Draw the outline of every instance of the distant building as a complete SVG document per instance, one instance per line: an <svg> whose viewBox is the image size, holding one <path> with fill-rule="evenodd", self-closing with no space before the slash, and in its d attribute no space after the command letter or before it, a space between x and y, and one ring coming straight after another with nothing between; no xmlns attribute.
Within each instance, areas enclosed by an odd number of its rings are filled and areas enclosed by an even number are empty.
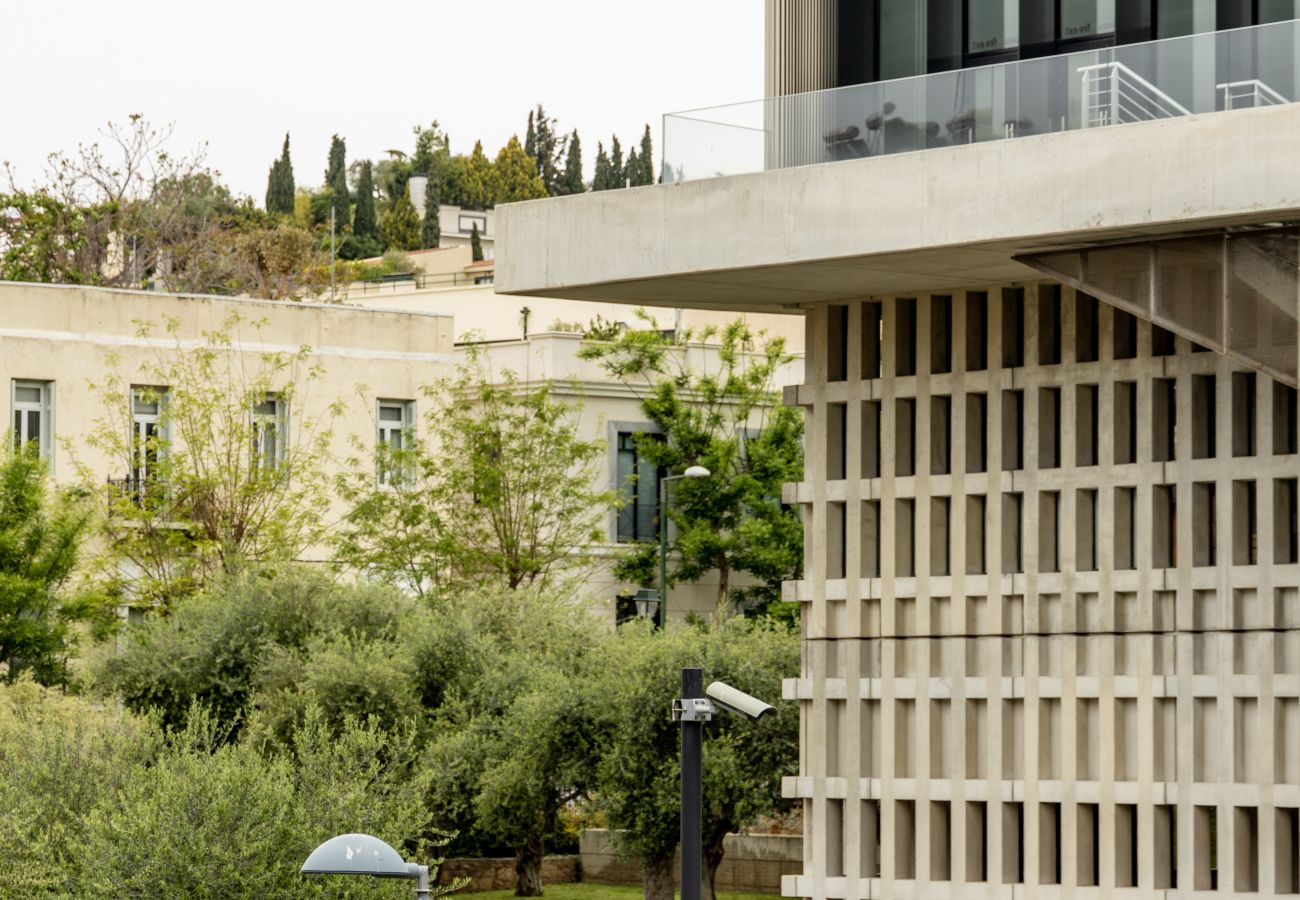
<svg viewBox="0 0 1300 900"><path fill-rule="evenodd" d="M473 230L477 226L485 259L492 259L495 255L496 227L494 209L472 210L443 203L440 207L439 223L441 234L440 247L470 247ZM408 188L412 202L419 214L423 216L427 176L415 175L408 180Z"/></svg>
<svg viewBox="0 0 1300 900"><path fill-rule="evenodd" d="M767 0L767 99L665 118L663 153L671 184L501 206L497 290L532 305L537 297L806 315L806 380L785 393L808 414L806 474L785 496L805 510L806 576L785 588L803 607L804 669L785 689L803 708L800 772L783 786L804 808L805 869L782 884L787 896L852 900L1280 896L1300 893L1300 563L1297 306L1300 297L1300 22L1295 1Z"/></svg>

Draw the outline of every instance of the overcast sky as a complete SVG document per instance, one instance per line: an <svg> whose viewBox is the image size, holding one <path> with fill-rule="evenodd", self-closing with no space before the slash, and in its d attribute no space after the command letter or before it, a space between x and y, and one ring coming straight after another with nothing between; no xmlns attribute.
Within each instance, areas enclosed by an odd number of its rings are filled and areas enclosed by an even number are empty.
<svg viewBox="0 0 1300 900"><path fill-rule="evenodd" d="M540 101L564 130L579 129L589 176L596 143L616 132L626 147L650 124L658 163L662 113L757 98L762 95L762 5L760 0L556 0L548 3L523 0L370 0L366 2L239 0L202 4L171 0L0 0L7 78L0 132L0 159L13 163L23 186L38 178L47 153L94 140L103 123L139 112L155 123L175 122L174 148L180 151L208 141L208 159L236 192L264 198L267 171L288 129L297 185L320 185L332 132L346 137L349 158L380 158L389 147L410 151L413 125L437 119L450 135L454 152L468 152L478 137L492 157L513 132L523 138L528 110Z"/></svg>

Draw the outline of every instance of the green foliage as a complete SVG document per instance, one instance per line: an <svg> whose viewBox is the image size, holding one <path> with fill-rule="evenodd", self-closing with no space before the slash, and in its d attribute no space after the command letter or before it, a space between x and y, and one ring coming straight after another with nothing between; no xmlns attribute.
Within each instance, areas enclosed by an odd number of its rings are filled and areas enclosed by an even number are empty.
<svg viewBox="0 0 1300 900"><path fill-rule="evenodd" d="M346 148L344 139L336 134L331 139L327 169L325 173L325 186L331 193L331 205L335 211L337 226L341 230L346 226L349 220L350 197L346 176Z"/></svg>
<svg viewBox="0 0 1300 900"><path fill-rule="evenodd" d="M598 151L594 169L594 174L591 191L599 191L611 189L616 186L613 182L610 161L605 151L603 143L598 142Z"/></svg>
<svg viewBox="0 0 1300 900"><path fill-rule="evenodd" d="M484 253L480 234L477 226L477 222L473 222L470 241L472 260L476 262L484 260Z"/></svg>
<svg viewBox="0 0 1300 900"><path fill-rule="evenodd" d="M429 664L420 670L436 672L437 680L424 688L425 695L440 693L427 765L436 773L431 796L438 821L465 829L457 845L458 852L490 852L501 845L515 850L523 866L518 885L527 894L540 890L540 862L546 846L559 832L561 810L587 792L595 769L597 745L595 686L600 678L595 652L606 633L603 627L565 595L499 590L462 594L439 606L438 614L420 640Z"/></svg>
<svg viewBox="0 0 1300 900"><path fill-rule="evenodd" d="M404 193L383 216L382 230L384 243L389 249L406 250L419 249L421 242L421 220L409 196Z"/></svg>
<svg viewBox="0 0 1300 900"><path fill-rule="evenodd" d="M0 456L0 677L11 682L27 671L43 684L62 684L68 680L68 659L77 645L77 623L96 623L104 628L111 620L110 599L101 591L73 583L83 546L93 528L92 505L64 492L53 496L47 481L45 466L33 447L6 450ZM0 436L6 447L12 447L12 437Z"/></svg>
<svg viewBox="0 0 1300 900"><path fill-rule="evenodd" d="M248 563L273 563L293 559L319 541L329 500L327 478L333 422L342 410L338 402L308 415L310 391L323 373L305 346L294 352L254 352L242 350L241 339L264 343L263 325L232 314L206 335L206 343L196 348L181 344L178 319L164 320L169 346L155 340L155 357L125 375L114 358L109 376L90 388L102 411L85 443L120 473L141 479L132 489L104 494L98 471L77 460L84 483L106 499L106 561L109 572L134 571L131 588L135 603L165 605L209 581L219 571L233 572ZM153 395L159 402L159 429L146 441L138 439L130 421L132 382L167 386L167 395ZM275 397L288 414L261 421L253 415L254 405ZM250 449L274 441L274 457ZM140 337L151 337L151 326L140 325Z"/></svg>
<svg viewBox="0 0 1300 900"><path fill-rule="evenodd" d="M498 154L495 165L493 187L493 201L497 204L542 198L548 196L547 190L541 176L537 174L535 162L525 153L516 136L512 136Z"/></svg>
<svg viewBox="0 0 1300 900"><path fill-rule="evenodd" d="M303 672L315 648L337 656L342 645L393 641L413 609L411 601L392 589L377 585L335 583L323 573L299 566L267 574L245 572L219 578L202 593L178 602L170 618L151 617L129 629L128 640L120 652L104 658L95 672L95 686L120 698L128 708L138 711L156 710L168 727L182 726L193 705L210 711L224 727L235 728L248 715L258 686L283 689L285 671ZM314 681L304 699L315 700L335 727L339 724L348 701L331 694ZM283 722L302 719L296 714L262 722L277 734L284 734ZM292 711L302 713L306 701Z"/></svg>
<svg viewBox="0 0 1300 900"><path fill-rule="evenodd" d="M374 187L371 162L367 160L361 163L357 186L357 198L352 227L353 236L375 239L379 237L379 229L375 207Z"/></svg>
<svg viewBox="0 0 1300 900"><path fill-rule="evenodd" d="M0 280L68 284L100 284L103 279L102 268L107 258L109 237L118 218L119 206L113 203L82 205L71 203L44 191L0 194Z"/></svg>
<svg viewBox="0 0 1300 900"><path fill-rule="evenodd" d="M782 340L752 330L741 318L720 329L685 330L666 337L642 311L644 327L624 330L611 341L587 343L581 357L600 361L607 371L635 391L649 420L656 424L666 439L653 435L638 438L637 450L653 463L674 474L695 463L712 472L710 478L677 482L670 514L677 529L673 545L681 560L669 581L695 580L713 569L720 573L718 609L735 600L742 606L771 601L778 594L781 581L798 578L802 561L802 523L797 512L780 503L782 485L802 477L802 412L781 404L774 383L780 369L792 360ZM619 565L620 577L644 584L654 583L657 545L646 544ZM731 591L731 575L735 571L747 572L761 583L758 591ZM716 354L687 353L689 344L716 342ZM697 359L716 359L716 364L695 365Z"/></svg>
<svg viewBox="0 0 1300 900"><path fill-rule="evenodd" d="M462 192L462 206L474 209L486 209L493 205L494 173L492 164L484 153L481 141L476 141L472 153L464 164Z"/></svg>
<svg viewBox="0 0 1300 900"><path fill-rule="evenodd" d="M286 133L281 155L272 165L269 174L265 202L265 208L268 213L292 215L294 211L295 186L289 149L289 134Z"/></svg>
<svg viewBox="0 0 1300 900"><path fill-rule="evenodd" d="M614 188L622 188L627 186L627 179L624 167L623 152L617 135L612 136L609 160L609 187Z"/></svg>
<svg viewBox="0 0 1300 900"><path fill-rule="evenodd" d="M625 848L641 856L653 880L671 860L679 837L680 786L679 753L680 730L664 712L680 694L680 669L701 666L705 683L720 679L775 704L778 714L755 723L722 712L705 726L703 800L706 883L720 858L723 834L750 826L757 817L786 806L780 795L781 776L795 773L798 759L799 719L797 705L781 700L781 679L799 668L799 635L780 625L737 618L716 622L710 627L689 625L656 631L643 621L628 622L606 646L601 660L603 739L595 799L613 828L626 829Z"/></svg>
<svg viewBox="0 0 1300 900"><path fill-rule="evenodd" d="M649 185L656 183L656 177L653 162L653 154L650 124L646 124L640 147L640 172L631 183L636 186Z"/></svg>
<svg viewBox="0 0 1300 900"><path fill-rule="evenodd" d="M426 181L423 213L421 221L420 244L421 249L437 248L440 243L440 198L441 182L430 175Z"/></svg>
<svg viewBox="0 0 1300 900"><path fill-rule="evenodd" d="M555 196L563 192L561 188L562 175L561 162L566 150L564 138L556 133L556 120L546 114L542 105L538 104L535 115L530 110L529 117L529 138L525 141L524 152L535 161L536 171L542 182L545 192L544 196ZM504 200L497 202L510 202Z"/></svg>
<svg viewBox="0 0 1300 900"><path fill-rule="evenodd" d="M568 195L582 193L586 189L583 180L581 146L578 133L575 128L568 140L566 149L564 171L560 177L555 191L555 195Z"/></svg>
<svg viewBox="0 0 1300 900"><path fill-rule="evenodd" d="M424 435L410 435L405 450L372 458L369 441L360 441L337 491L350 510L336 533L336 558L342 564L423 596L445 594L473 585L498 584L511 588L552 586L586 570L592 562L585 550L600 538L600 523L615 498L610 492L592 490L593 468L602 457L603 443L581 439L577 429L579 406L555 400L551 383L524 384L513 371L492 372L482 355L472 352L453 377L428 388ZM391 474L395 487L376 487L375 464Z"/></svg>

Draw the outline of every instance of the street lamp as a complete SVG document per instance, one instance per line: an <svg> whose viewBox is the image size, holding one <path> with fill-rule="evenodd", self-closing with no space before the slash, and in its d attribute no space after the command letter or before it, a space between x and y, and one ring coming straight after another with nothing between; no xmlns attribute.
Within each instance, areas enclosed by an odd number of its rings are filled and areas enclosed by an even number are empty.
<svg viewBox="0 0 1300 900"><path fill-rule="evenodd" d="M640 588L635 595L635 604L638 618L654 620L660 606L661 601L659 593L655 589Z"/></svg>
<svg viewBox="0 0 1300 900"><path fill-rule="evenodd" d="M309 856L300 871L304 874L325 875L343 874L352 875L365 875L381 878L401 878L416 880L415 893L417 900L430 900L429 870L427 866L405 862L397 851L385 842L370 835L353 833L335 837L319 845Z"/></svg>
<svg viewBox="0 0 1300 900"><path fill-rule="evenodd" d="M659 514L659 589L663 612L663 623L666 628L668 621L667 543L668 509L667 483L685 478L696 479L708 477L711 473L707 468L699 465L690 465L682 474L663 478L660 482Z"/></svg>

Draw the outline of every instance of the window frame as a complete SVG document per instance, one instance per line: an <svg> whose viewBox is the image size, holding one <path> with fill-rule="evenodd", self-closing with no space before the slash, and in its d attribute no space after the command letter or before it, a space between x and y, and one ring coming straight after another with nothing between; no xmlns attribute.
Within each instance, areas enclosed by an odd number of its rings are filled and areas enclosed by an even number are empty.
<svg viewBox="0 0 1300 900"><path fill-rule="evenodd" d="M392 436L397 435L402 437L401 445L396 448L397 453L409 448L409 441L405 439L414 435L416 420L416 401L385 398L376 398L375 412L376 486L383 488L394 488L399 486L407 472L403 471L396 471L384 466L380 453L380 446L393 447ZM401 412L401 422L399 426L386 425L382 415L385 408L398 408Z"/></svg>
<svg viewBox="0 0 1300 900"><path fill-rule="evenodd" d="M171 432L170 423L165 414L170 392L168 387L162 386L132 384L129 389L128 408L131 426L130 444L131 466L129 477L142 484L157 475L150 469L157 466L157 458L169 454ZM136 410L136 402L146 390L156 398L157 411L151 413L142 413ZM151 437L158 452L151 466L149 458L149 441ZM150 436L146 430L150 424L154 425L154 434ZM142 435L142 425L146 431Z"/></svg>
<svg viewBox="0 0 1300 900"><path fill-rule="evenodd" d="M662 467L657 467L653 498L655 526L651 534L641 537L636 526L636 487L639 481L633 483L633 494L628 499L628 506L613 509L609 540L614 544L624 544L659 541L659 528L664 526L662 511L659 507L660 484L666 475ZM625 435L634 443L637 434L652 434L663 440L662 432L652 424L643 422L611 422L608 426L610 438L610 480L616 491L623 492L625 488L624 479L620 476L619 457L623 450L619 445ZM623 518L629 506L632 511L633 537L624 537L622 529ZM634 458L633 472L640 462Z"/></svg>
<svg viewBox="0 0 1300 900"><path fill-rule="evenodd" d="M286 462L288 451L288 399L284 394L277 392L266 392L256 396L250 406L250 422L252 437L252 467L255 471L276 470ZM273 426L275 438L273 460L267 461L264 449L264 435L267 424ZM259 407L267 403L275 403L274 413L259 412Z"/></svg>
<svg viewBox="0 0 1300 900"><path fill-rule="evenodd" d="M19 413L37 412L39 419L38 433L35 439L39 457L47 462L52 470L54 461L54 380L26 379L11 379L11 411L10 422L13 427L15 447L22 447L34 440L29 437L25 442L22 438L23 426L26 416L19 418ZM30 401L19 401L18 394L20 388L28 388L37 389L40 393L40 400L34 404Z"/></svg>

